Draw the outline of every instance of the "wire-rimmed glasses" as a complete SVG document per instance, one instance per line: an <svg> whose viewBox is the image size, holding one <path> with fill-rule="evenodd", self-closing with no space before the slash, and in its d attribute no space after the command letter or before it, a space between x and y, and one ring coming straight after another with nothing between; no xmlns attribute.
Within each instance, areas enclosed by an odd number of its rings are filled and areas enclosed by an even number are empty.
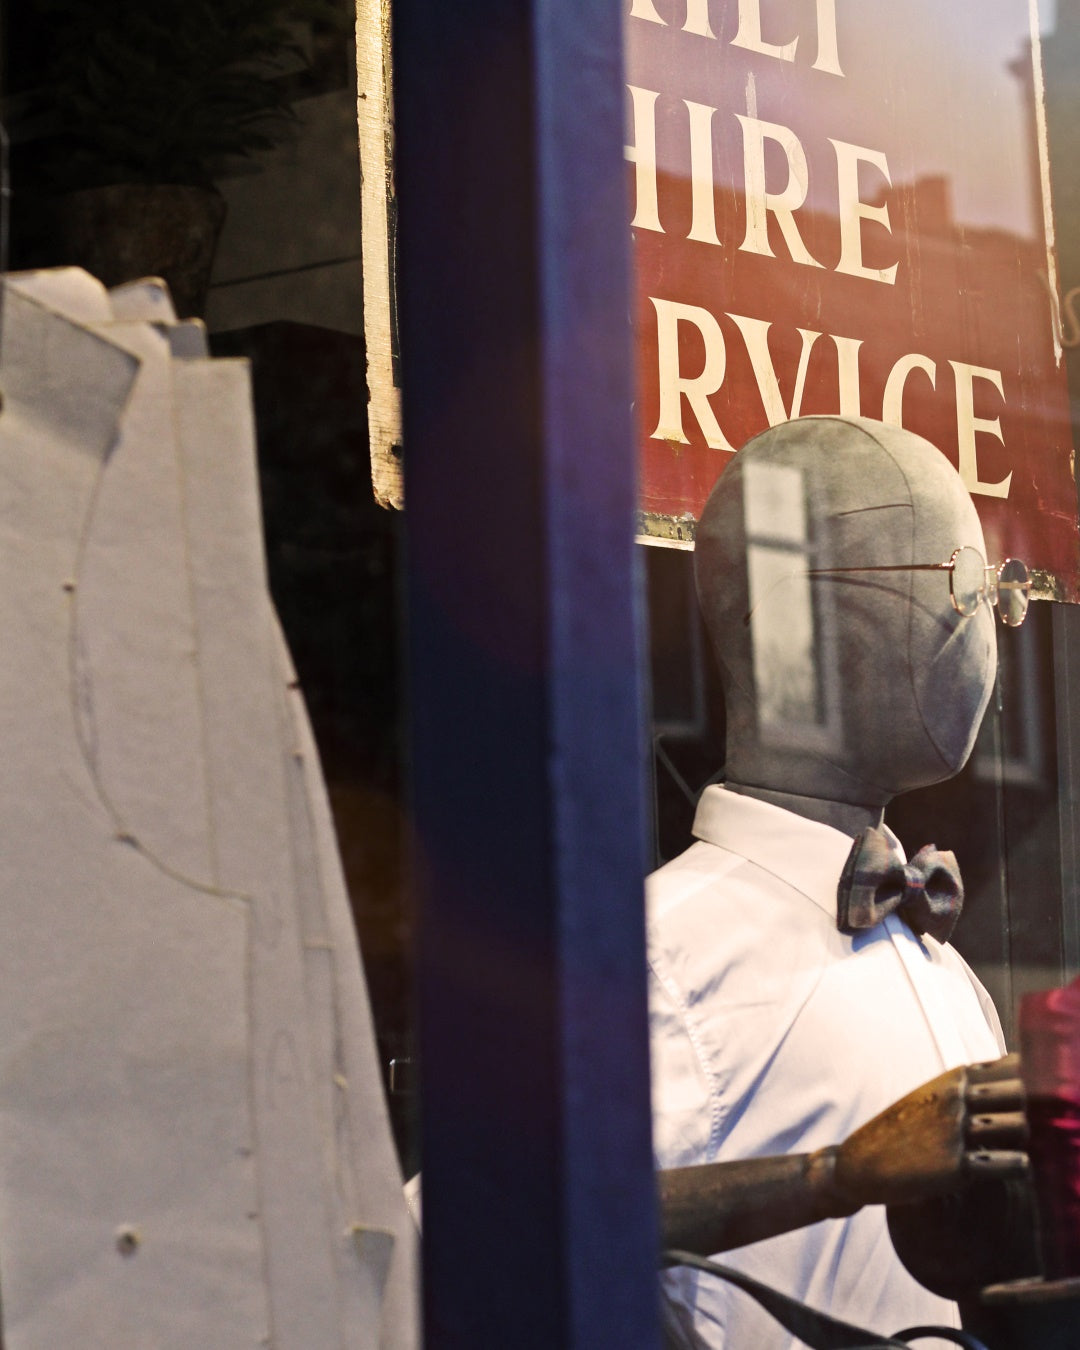
<svg viewBox="0 0 1080 1350"><path fill-rule="evenodd" d="M983 600L997 608L1004 625L1015 628L1022 624L1028 609L1031 582L1027 565L1019 559L1007 558L999 564L987 564L979 550L971 546L961 546L953 552L948 562L806 569L791 576L819 576L908 571L948 571L950 575L950 597L953 608L965 618L974 615ZM744 624L749 623L755 609L784 578L779 578L744 617Z"/></svg>

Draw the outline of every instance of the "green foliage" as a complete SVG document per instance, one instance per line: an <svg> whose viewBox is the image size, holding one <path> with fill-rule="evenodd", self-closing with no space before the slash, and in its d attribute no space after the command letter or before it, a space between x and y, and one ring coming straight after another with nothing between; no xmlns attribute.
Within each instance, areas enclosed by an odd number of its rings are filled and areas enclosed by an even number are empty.
<svg viewBox="0 0 1080 1350"><path fill-rule="evenodd" d="M32 0L49 24L51 50L45 92L65 142L63 176L68 186L129 182L209 184L215 166L229 157L246 156L275 144L293 117L289 84L281 75L307 63L300 40L308 23L342 30L343 7L332 0Z"/></svg>

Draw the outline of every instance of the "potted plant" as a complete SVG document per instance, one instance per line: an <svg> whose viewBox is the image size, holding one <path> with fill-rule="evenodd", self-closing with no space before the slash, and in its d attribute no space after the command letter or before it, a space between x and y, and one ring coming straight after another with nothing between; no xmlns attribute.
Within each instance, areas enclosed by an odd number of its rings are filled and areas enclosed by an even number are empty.
<svg viewBox="0 0 1080 1350"><path fill-rule="evenodd" d="M164 275L182 316L202 310L215 248L226 206L213 181L230 162L270 148L289 130L297 75L309 62L302 38L315 27L342 31L343 9L335 0L126 0L32 0L48 27L41 97L56 134L51 141L45 171L57 201L64 262L79 263L110 285L142 275Z"/></svg>

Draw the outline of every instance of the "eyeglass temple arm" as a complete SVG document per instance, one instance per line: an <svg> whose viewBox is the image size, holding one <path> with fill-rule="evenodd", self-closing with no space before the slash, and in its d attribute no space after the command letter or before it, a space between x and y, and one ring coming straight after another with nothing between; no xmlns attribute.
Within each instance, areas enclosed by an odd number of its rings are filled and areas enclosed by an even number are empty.
<svg viewBox="0 0 1080 1350"><path fill-rule="evenodd" d="M755 603L743 618L743 624L748 625L757 609L782 582L804 576L840 575L852 573L941 570L953 571L954 559L947 562L912 564L873 565L854 567L820 568L799 570L776 579L764 594ZM1030 588L1030 582L1003 580L996 577L997 590L1026 590ZM984 573L999 573L1002 565L984 564L983 569Z"/></svg>
<svg viewBox="0 0 1080 1350"><path fill-rule="evenodd" d="M859 572L886 572L928 570L952 570L953 562L946 562L919 564L903 564L832 568L821 568L809 569L803 574L808 575L829 575Z"/></svg>
<svg viewBox="0 0 1080 1350"><path fill-rule="evenodd" d="M946 563L898 565L882 565L858 567L801 569L776 579L745 615L742 622L745 626L749 624L757 608L764 603L777 587L784 582L804 576L833 575L858 572L887 572L925 570L951 570L953 563Z"/></svg>

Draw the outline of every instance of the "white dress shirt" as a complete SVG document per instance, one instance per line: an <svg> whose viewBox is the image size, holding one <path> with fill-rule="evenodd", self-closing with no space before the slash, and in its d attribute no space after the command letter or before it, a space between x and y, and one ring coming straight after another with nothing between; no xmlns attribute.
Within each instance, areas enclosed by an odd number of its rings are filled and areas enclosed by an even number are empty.
<svg viewBox="0 0 1080 1350"><path fill-rule="evenodd" d="M1000 1025L991 1000L957 952L929 937L919 938L895 915L854 938L836 928L836 886L853 841L846 834L761 801L712 786L701 797L693 831L699 842L651 876L648 883L649 950L655 1148L659 1168L805 1152L840 1142L879 1111L943 1070L1005 1053ZM917 1324L959 1325L956 1306L924 1290L902 1267L891 1246L883 1207L874 1206L846 1219L823 1222L725 1254L722 1261L836 1316L886 1334ZM682 1270L664 1276L670 1340L717 1350L783 1350L800 1345L743 1293L710 1276Z"/></svg>

